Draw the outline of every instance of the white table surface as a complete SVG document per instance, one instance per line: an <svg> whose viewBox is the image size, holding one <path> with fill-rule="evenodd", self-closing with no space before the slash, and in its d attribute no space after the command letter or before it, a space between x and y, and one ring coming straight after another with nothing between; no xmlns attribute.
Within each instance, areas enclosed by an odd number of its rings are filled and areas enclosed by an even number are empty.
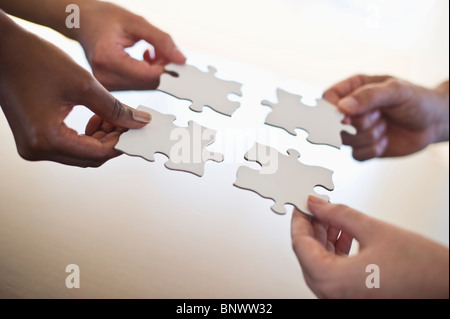
<svg viewBox="0 0 450 319"><path fill-rule="evenodd" d="M115 1L146 17L171 34L189 58L188 62L201 68L212 65L218 69L218 76L243 83L243 98L231 97L241 102L241 107L231 119L206 108L201 114L188 111L187 103L159 92L133 91L114 93L120 100L134 107L142 104L177 116L176 124L185 125L190 118L219 132L213 149L225 152L226 162L219 164L208 161L203 178L186 173L168 170L164 167L165 157L157 154L155 163L124 155L96 169L82 169L49 162L26 162L17 155L12 134L4 116L0 116L1 155L0 182L0 297L194 298L310 298L315 297L305 284L300 268L291 248L290 231L290 214L279 216L270 211L272 201L233 186L237 166L242 165L243 141L252 132L258 132L257 140L276 144L280 151L295 147L302 153L301 162L323 166L334 170L335 191L329 193L332 201L347 204L368 214L414 231L448 246L449 200L448 143L430 147L414 155L396 159L379 159L361 163L353 161L349 147L338 150L323 146L313 146L306 142L304 131L294 138L280 130L262 125L269 108L258 104L263 99L274 101L276 86L305 96L310 100L320 95L322 89L345 76L358 72L389 73L432 85L448 77L448 69L440 66L448 62L448 42L421 65L416 64L429 50L418 50L405 61L405 53L416 43L409 37L401 48L382 38L384 14L379 28L374 20L371 42L356 32L342 42L362 41L354 44L358 50L345 59L332 49L335 37L346 25L323 34L327 24L314 31L323 37L320 41L307 34L308 45L303 49L295 39L286 45L285 58L279 58L283 41L297 37L293 29L311 21L291 19L295 13L327 14L328 10L340 11L324 0L313 6L309 1L298 2L286 1L279 2L258 1L260 17L250 14L254 1L249 1L228 24L215 11L230 8L219 1L215 8L206 1L185 2L181 1ZM86 68L87 63L78 44L42 27L20 22L29 29L54 42ZM67 289L65 267L69 264L78 264L81 272L81 289ZM77 107L67 120L67 124L81 132L91 113L82 107ZM274 22L269 29L266 19L271 11L280 19L287 17L284 24ZM426 29L423 35L438 30L448 35L448 11L443 23L447 28ZM275 44L263 44L263 37L258 30L276 39ZM439 5L429 7L428 18L440 15ZM369 13L385 6L385 2L379 1L379 7L369 7ZM139 54L143 47L135 47L131 54ZM429 47L440 46L436 41L430 41ZM351 56L370 52L359 59ZM447 57L445 62L435 61L442 56ZM294 54L301 58L294 65ZM347 6L355 5L353 1L346 1ZM169 8L180 8L169 14ZM322 51L312 45L323 45ZM382 55L372 55L374 49Z"/></svg>

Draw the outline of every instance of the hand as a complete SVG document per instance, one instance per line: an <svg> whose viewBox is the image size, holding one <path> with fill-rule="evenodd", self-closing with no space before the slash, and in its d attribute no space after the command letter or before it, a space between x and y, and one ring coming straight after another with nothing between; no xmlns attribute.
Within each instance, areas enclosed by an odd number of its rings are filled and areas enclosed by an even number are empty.
<svg viewBox="0 0 450 319"><path fill-rule="evenodd" d="M164 65L171 62L181 64L185 63L186 59L177 48L169 35L150 24L143 18L113 4L100 1L81 1L80 6L80 28L76 30L74 37L82 44L94 75L107 90L125 90L132 89L136 90L155 89L159 84L159 78L164 70ZM152 60L148 51L144 53L143 61L139 61L129 56L123 49L133 46L137 42L143 39L155 47L155 56Z"/></svg>
<svg viewBox="0 0 450 319"><path fill-rule="evenodd" d="M449 252L446 248L420 236L372 218L346 206L331 204L318 197L310 195L308 206L314 217L307 216L294 210L292 217L291 230L294 251L300 263L307 284L317 296L328 298L449 298ZM380 287L368 289L366 285L366 280L370 273L366 273L366 267L371 264L375 264L379 267ZM353 237L360 243L360 250L355 256L347 257Z"/></svg>
<svg viewBox="0 0 450 319"><path fill-rule="evenodd" d="M114 147L125 128L139 128L144 126L152 119L148 113L140 112L123 105L106 90L85 70L76 64L70 57L53 45L19 27L0 11L0 103L14 135L19 155L28 160L50 160L66 164L85 167L90 166L95 167L120 154ZM64 120L75 105L85 105L98 115L91 120L87 128L87 135L79 135L64 124Z"/></svg>
<svg viewBox="0 0 450 319"><path fill-rule="evenodd" d="M352 146L354 158L361 161L377 157L400 156L407 155L418 151L433 143L448 140L448 82L435 90L425 88L388 76L375 76L357 75L341 82L328 89L324 94L324 98L337 106L341 112L347 115L346 122L352 124L358 130L355 136L343 132L342 137L344 144Z"/></svg>

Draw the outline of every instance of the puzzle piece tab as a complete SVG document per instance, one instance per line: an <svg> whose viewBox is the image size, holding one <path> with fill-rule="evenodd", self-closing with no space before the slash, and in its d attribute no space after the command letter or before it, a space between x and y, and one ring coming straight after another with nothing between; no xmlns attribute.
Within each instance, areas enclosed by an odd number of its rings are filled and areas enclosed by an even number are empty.
<svg viewBox="0 0 450 319"><path fill-rule="evenodd" d="M151 123L140 129L131 129L121 135L115 148L129 155L139 156L150 161L154 161L154 153L160 153L165 155L169 158L165 165L169 169L189 172L199 176L203 175L205 162L211 160L217 162L223 162L223 154L209 152L206 147L215 141L216 131L201 126L193 121L189 121L188 127L179 127L174 124L175 116L161 113L149 108L140 105L137 109L150 113L152 117Z"/></svg>
<svg viewBox="0 0 450 319"><path fill-rule="evenodd" d="M234 185L240 188L253 191L265 198L273 199L275 203L270 209L279 214L286 214L285 204L292 204L303 213L311 215L307 205L307 199L309 194L314 193L314 187L321 186L331 191L335 188L332 179L333 171L320 167L306 165L298 161L300 154L296 151L292 149L287 151L289 156L281 154L276 150L270 147L256 143L245 155L246 160L259 163L261 166L261 170L255 170L245 166L239 167ZM328 196L316 194L316 195L325 199L329 200Z"/></svg>
<svg viewBox="0 0 450 319"><path fill-rule="evenodd" d="M165 67L166 71L177 74L175 76L169 73L162 74L160 78L160 83L157 89L181 99L191 100L192 104L189 108L196 112L201 112L204 106L207 106L219 113L229 116L240 106L239 102L229 100L228 95L232 93L242 97L241 88L242 84L232 81L228 81L220 79L215 76L216 70L214 67L208 66L208 72L204 72L193 66L189 65L184 65L170 64Z"/></svg>
<svg viewBox="0 0 450 319"><path fill-rule="evenodd" d="M281 89L277 89L278 103L273 103L266 100L262 100L261 104L269 106L274 110L267 116L265 123L277 127L282 128L292 135L296 135L295 129L300 128L308 132L308 141L315 144L324 144L340 148L342 143L340 132L345 131L351 134L356 134L356 129L350 125L342 124L344 116L335 106L323 99L317 99L317 106L309 106L301 102L302 96L290 93Z"/></svg>

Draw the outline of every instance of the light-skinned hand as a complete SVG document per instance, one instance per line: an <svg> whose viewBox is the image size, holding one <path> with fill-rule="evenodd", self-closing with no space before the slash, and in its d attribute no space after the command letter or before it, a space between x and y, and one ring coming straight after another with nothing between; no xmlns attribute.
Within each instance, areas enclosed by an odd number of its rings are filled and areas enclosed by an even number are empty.
<svg viewBox="0 0 450 319"><path fill-rule="evenodd" d="M308 216L294 210L292 217L291 230L293 249L299 261L307 284L318 297L325 298L449 298L449 249L421 236L368 216L344 205L331 204L316 196L310 195L308 202L308 207L314 217ZM380 288L368 288L365 281L371 273L366 273L366 267L373 264L379 267ZM354 255L348 257L353 239L359 242L359 251Z"/></svg>

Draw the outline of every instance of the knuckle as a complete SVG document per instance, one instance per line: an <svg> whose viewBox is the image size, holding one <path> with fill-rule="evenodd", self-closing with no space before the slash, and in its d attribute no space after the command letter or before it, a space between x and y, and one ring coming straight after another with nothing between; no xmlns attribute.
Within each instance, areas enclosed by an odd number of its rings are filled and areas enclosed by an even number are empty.
<svg viewBox="0 0 450 319"><path fill-rule="evenodd" d="M122 104L121 104L119 100L116 99L113 106L111 110L110 118L113 123L117 122L118 121L123 118L124 118L126 111Z"/></svg>
<svg viewBox="0 0 450 319"><path fill-rule="evenodd" d="M83 95L89 96L91 94L96 91L98 85L97 80L96 80L88 73L83 75L78 78L78 92L79 92Z"/></svg>
<svg viewBox="0 0 450 319"><path fill-rule="evenodd" d="M295 238L292 238L291 245L292 248L294 252L300 251L299 250L299 241L294 239Z"/></svg>
<svg viewBox="0 0 450 319"><path fill-rule="evenodd" d="M370 118L368 115L364 115L361 117L356 121L355 120L354 126L358 128L360 130L358 131L363 131L369 129L372 123Z"/></svg>
<svg viewBox="0 0 450 319"><path fill-rule="evenodd" d="M292 240L291 247L294 252L296 252L298 248L298 244L296 240Z"/></svg>
<svg viewBox="0 0 450 319"><path fill-rule="evenodd" d="M335 204L334 207L336 211L340 211L347 212L347 211L349 208L349 207L343 204Z"/></svg>
<svg viewBox="0 0 450 319"><path fill-rule="evenodd" d="M386 90L387 90L393 93L393 96L398 97L400 97L404 95L405 91L405 86L403 81L395 78L392 78L386 81Z"/></svg>
<svg viewBox="0 0 450 319"><path fill-rule="evenodd" d="M358 161L361 162L362 162L374 157L373 155L368 153L369 152L363 152L358 149L354 149L353 152L353 158Z"/></svg>
<svg viewBox="0 0 450 319"><path fill-rule="evenodd" d="M93 70L93 74L96 80L100 83L108 90L111 84L111 78L105 74L102 70L94 69ZM90 91L98 84L91 83L91 85L86 88Z"/></svg>
<svg viewBox="0 0 450 319"><path fill-rule="evenodd" d="M390 88L394 90L398 90L402 88L404 82L396 78L391 78L386 81L386 85Z"/></svg>
<svg viewBox="0 0 450 319"><path fill-rule="evenodd" d="M353 81L354 84L359 85L360 85L366 82L366 80L368 77L368 75L361 73L359 73L352 77Z"/></svg>
<svg viewBox="0 0 450 319"><path fill-rule="evenodd" d="M333 209L335 214L340 214L341 216L345 216L349 218L352 216L354 216L354 210L347 206L343 204L337 204L333 206L335 208Z"/></svg>
<svg viewBox="0 0 450 319"><path fill-rule="evenodd" d="M141 25L146 25L150 24L148 22L143 16L139 15L135 15L134 18L135 21L138 25L143 26Z"/></svg>
<svg viewBox="0 0 450 319"><path fill-rule="evenodd" d="M90 59L90 63L93 69L101 69L107 66L108 64L108 59L105 53L105 50L101 49L96 49L91 55Z"/></svg>
<svg viewBox="0 0 450 319"><path fill-rule="evenodd" d="M383 157L384 154L386 149L384 140L383 139L378 143L376 144L374 152L376 157Z"/></svg>
<svg viewBox="0 0 450 319"><path fill-rule="evenodd" d="M381 147L379 143L375 144L372 144L369 149L369 154L370 154L372 158L381 156L382 151Z"/></svg>
<svg viewBox="0 0 450 319"><path fill-rule="evenodd" d="M161 45L165 48L169 48L173 46L174 44L171 36L167 33L162 31L161 36L160 34L160 39Z"/></svg>
<svg viewBox="0 0 450 319"><path fill-rule="evenodd" d="M380 147L379 144L372 144L369 148L369 153L373 156L371 157L375 157L379 156L380 151Z"/></svg>
<svg viewBox="0 0 450 319"><path fill-rule="evenodd" d="M362 90L360 94L362 99L368 103L372 101L376 98L377 94L377 90L372 86L368 86L363 90Z"/></svg>
<svg viewBox="0 0 450 319"><path fill-rule="evenodd" d="M380 140L385 133L387 129L387 126L385 122L381 122L376 128L374 134L375 141L376 140Z"/></svg>
<svg viewBox="0 0 450 319"><path fill-rule="evenodd" d="M367 132L364 137L364 140L367 144L367 142L372 143L376 143L380 138L383 132L383 129L381 125L379 125L372 128L368 131Z"/></svg>

